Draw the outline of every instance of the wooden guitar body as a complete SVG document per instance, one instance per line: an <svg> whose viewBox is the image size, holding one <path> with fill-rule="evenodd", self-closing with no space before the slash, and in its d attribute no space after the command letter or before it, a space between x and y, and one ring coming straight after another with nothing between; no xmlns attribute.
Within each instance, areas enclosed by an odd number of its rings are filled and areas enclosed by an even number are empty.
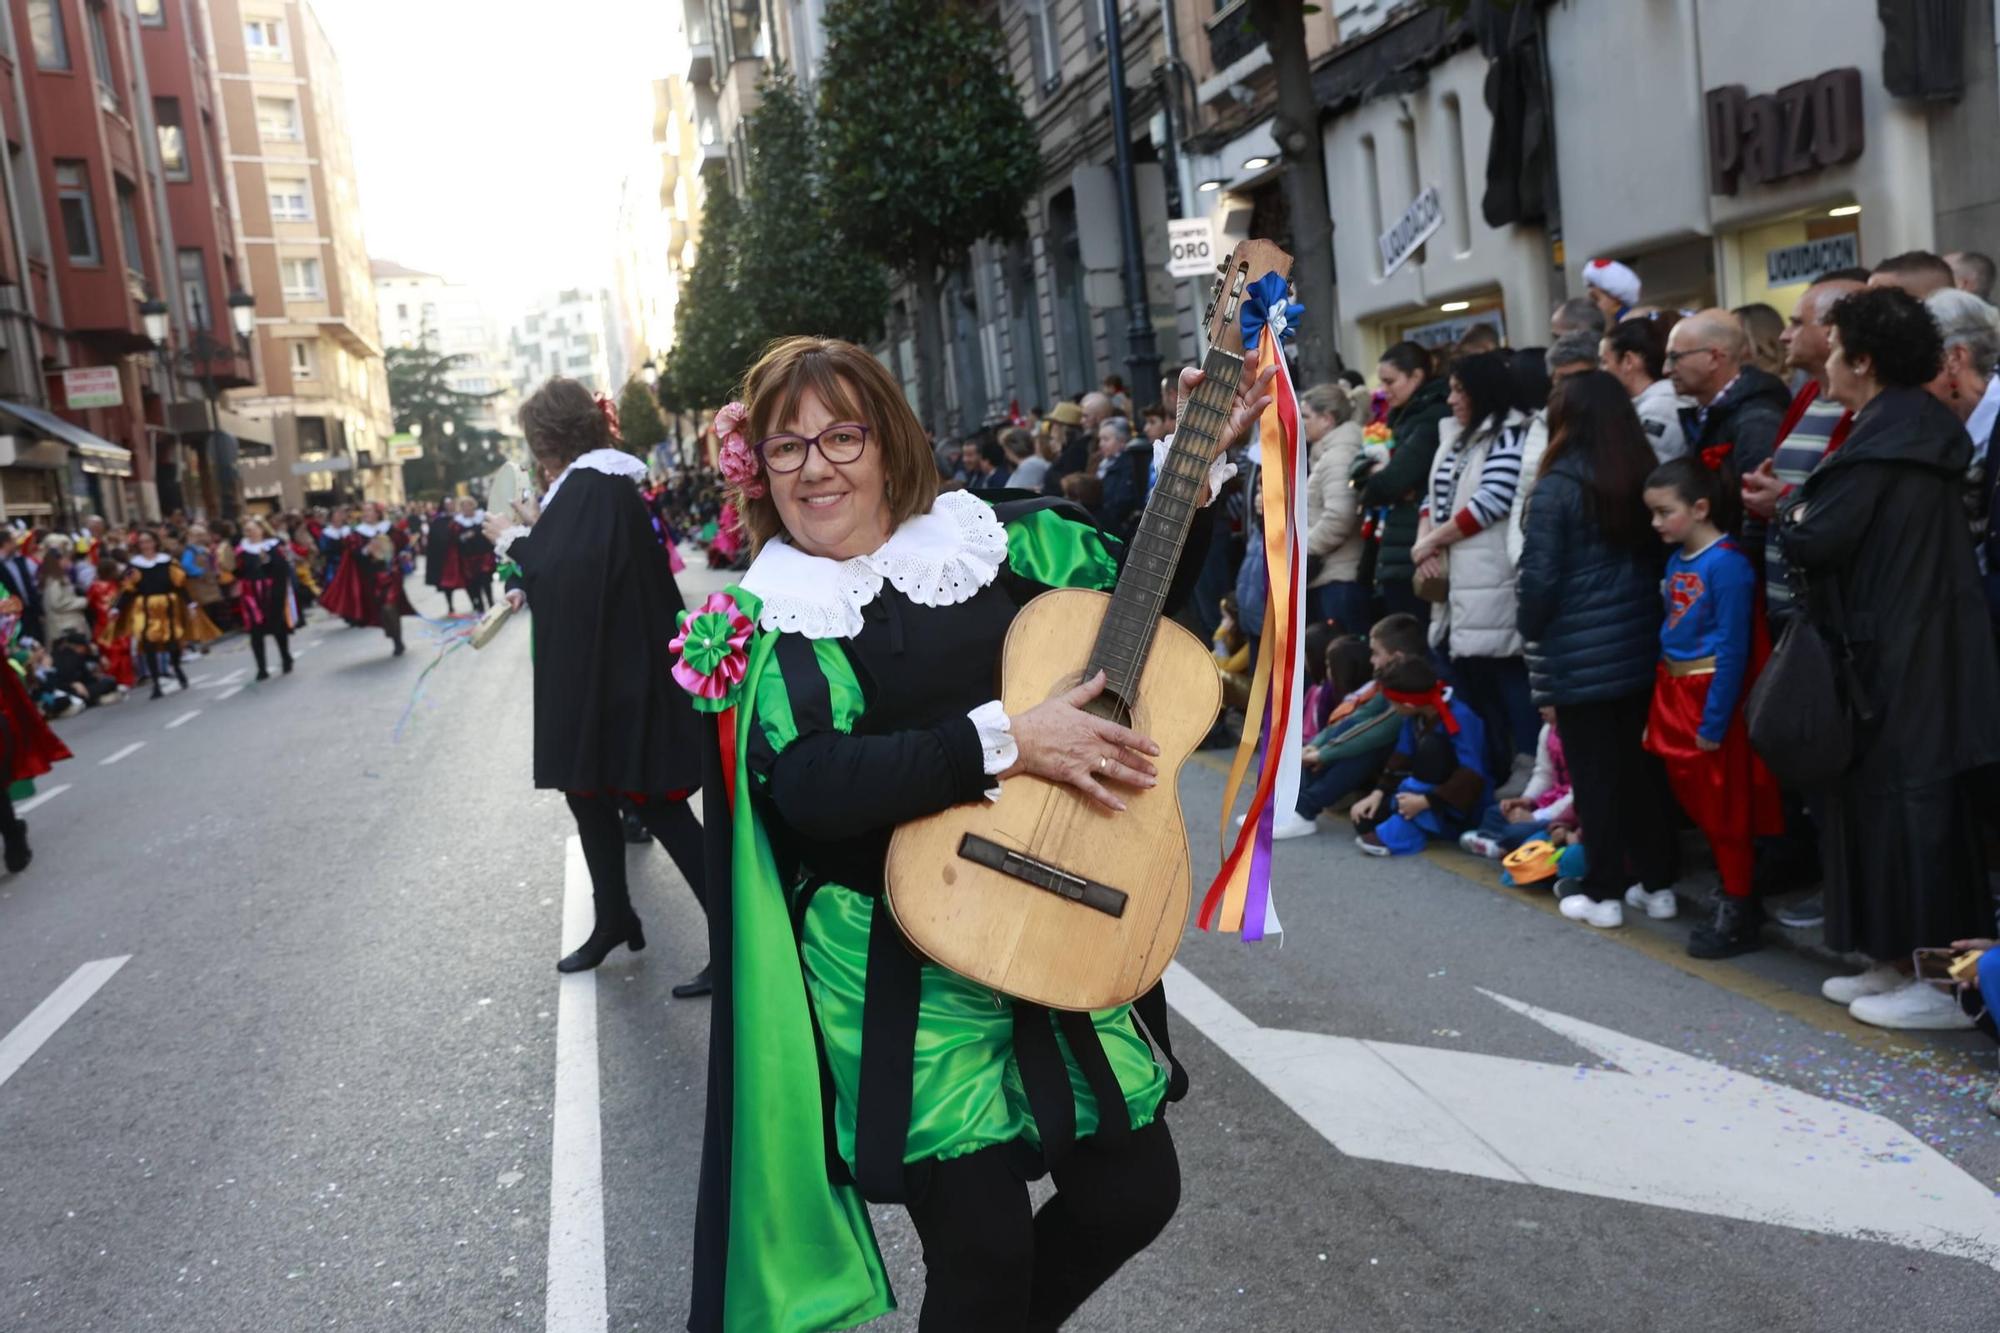
<svg viewBox="0 0 2000 1333"><path fill-rule="evenodd" d="M1070 787L1027 776L1008 778L997 801L959 806L899 828L890 847L887 901L898 926L920 952L941 965L1007 994L1058 1009L1097 1010L1131 1001L1154 986L1177 948L1188 916L1192 889L1189 846L1177 793L1179 770L1210 729L1221 707L1221 680L1208 649L1184 627L1162 619L1130 705L1129 725L1159 744L1159 786L1142 791L1117 788L1128 809L1110 813ZM1003 648L1001 699L1014 716L1077 684L1112 599L1099 592L1059 589L1034 598L1014 619Z"/></svg>

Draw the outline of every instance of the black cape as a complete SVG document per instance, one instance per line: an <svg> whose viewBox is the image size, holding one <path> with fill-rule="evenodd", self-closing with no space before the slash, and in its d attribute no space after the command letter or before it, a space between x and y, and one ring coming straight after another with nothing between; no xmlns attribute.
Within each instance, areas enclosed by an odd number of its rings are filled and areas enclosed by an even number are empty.
<svg viewBox="0 0 2000 1333"><path fill-rule="evenodd" d="M1923 389L1887 389L1857 415L1850 437L1805 480L1779 528L1787 565L1803 580L1807 613L1815 625L1851 644L1857 683L1875 718L1857 731L1854 765L1827 791L1822 816L1827 945L1884 960L1907 957L1912 948L1992 933L1993 914L1981 845L1980 770L2000 760L2000 671L1962 499L1973 446L1956 417Z"/></svg>
<svg viewBox="0 0 2000 1333"><path fill-rule="evenodd" d="M455 540L455 526L449 514L440 514L432 518L428 526L425 547L425 583L431 587L439 587L444 574L446 552L450 550Z"/></svg>
<svg viewBox="0 0 2000 1333"><path fill-rule="evenodd" d="M645 506L631 480L579 468L571 472L529 534L516 540L509 551L533 614L534 690L535 786L574 792L622 792L655 795L697 788L702 780L701 736L690 701L671 676L670 644L683 603L664 549L655 537Z"/></svg>

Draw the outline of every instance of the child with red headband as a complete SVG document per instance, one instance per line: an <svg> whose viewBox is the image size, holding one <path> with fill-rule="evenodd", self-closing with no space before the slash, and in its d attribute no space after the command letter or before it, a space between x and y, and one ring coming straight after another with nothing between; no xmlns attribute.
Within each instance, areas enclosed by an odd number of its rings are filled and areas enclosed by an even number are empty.
<svg viewBox="0 0 2000 1333"><path fill-rule="evenodd" d="M1432 839L1454 839L1469 828L1476 827L1493 800L1490 782L1484 771L1482 725L1476 713L1443 685L1430 661L1419 657L1399 657L1379 669L1375 678L1392 710L1403 719L1402 728L1375 790L1355 803L1350 812L1357 831L1356 844L1366 854L1380 856L1416 854Z"/></svg>
<svg viewBox="0 0 2000 1333"><path fill-rule="evenodd" d="M1721 458L1683 456L1664 465L1649 476L1644 496L1660 538L1677 547L1669 561L1663 586L1662 650L1645 738L1646 749L1661 758L1677 800L1711 843L1723 889L1708 920L1696 928L1687 947L1691 956L1724 958L1761 948L1762 909L1752 894L1755 838L1784 831L1778 787L1749 741L1742 705L1767 652L1755 569L1729 536L1736 519L1738 485ZM1634 885L1626 902L1657 917L1675 914L1671 887L1653 892Z"/></svg>

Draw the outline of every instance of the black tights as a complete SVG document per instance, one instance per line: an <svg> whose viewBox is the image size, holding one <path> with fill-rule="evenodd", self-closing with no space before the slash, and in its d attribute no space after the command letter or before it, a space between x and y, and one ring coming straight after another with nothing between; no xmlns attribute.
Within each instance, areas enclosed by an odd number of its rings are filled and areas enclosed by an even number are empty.
<svg viewBox="0 0 2000 1333"><path fill-rule="evenodd" d="M489 581L481 580L468 584L466 589L473 614L483 614L491 603L491 587Z"/></svg>
<svg viewBox="0 0 2000 1333"><path fill-rule="evenodd" d="M927 1289L919 1323L920 1333L1038 1333L1059 1329L1087 1298L1159 1234L1176 1210L1180 1193L1179 1163L1165 1122L1155 1121L1117 1148L1104 1148L1086 1137L1052 1173L1059 1191L1031 1217L1028 1188L1014 1167L1011 1146L993 1147L929 1166L929 1179L908 1210L922 1241Z"/></svg>
<svg viewBox="0 0 2000 1333"><path fill-rule="evenodd" d="M292 667L292 657L289 645L289 630L285 628L271 629L251 629L250 636L252 654L260 677L267 674L266 639L273 639L277 644L282 666L288 670Z"/></svg>
<svg viewBox="0 0 2000 1333"><path fill-rule="evenodd" d="M632 908L626 872L626 846L617 800L609 794L571 795L566 796L577 825L584 857L592 878L596 923L592 932L609 931L621 937L636 915ZM666 850L706 911L702 828L686 801L655 797L635 805L636 813L647 830Z"/></svg>
<svg viewBox="0 0 2000 1333"><path fill-rule="evenodd" d="M156 693L170 671L185 689L186 679L182 666L181 645L176 641L168 651L150 651L146 653L149 674L153 680Z"/></svg>

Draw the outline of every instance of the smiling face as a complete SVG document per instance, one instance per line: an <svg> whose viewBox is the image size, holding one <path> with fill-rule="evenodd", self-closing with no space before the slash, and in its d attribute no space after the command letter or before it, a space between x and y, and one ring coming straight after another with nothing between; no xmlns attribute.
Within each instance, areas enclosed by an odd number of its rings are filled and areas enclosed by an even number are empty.
<svg viewBox="0 0 2000 1333"><path fill-rule="evenodd" d="M766 470L772 500L782 525L796 547L808 554L842 560L874 552L893 531L881 448L872 430L858 458L849 463L831 464L820 447L808 448L803 466L789 474ZM810 386L801 393L794 416L778 425L778 433L812 438L852 417L837 415Z"/></svg>

